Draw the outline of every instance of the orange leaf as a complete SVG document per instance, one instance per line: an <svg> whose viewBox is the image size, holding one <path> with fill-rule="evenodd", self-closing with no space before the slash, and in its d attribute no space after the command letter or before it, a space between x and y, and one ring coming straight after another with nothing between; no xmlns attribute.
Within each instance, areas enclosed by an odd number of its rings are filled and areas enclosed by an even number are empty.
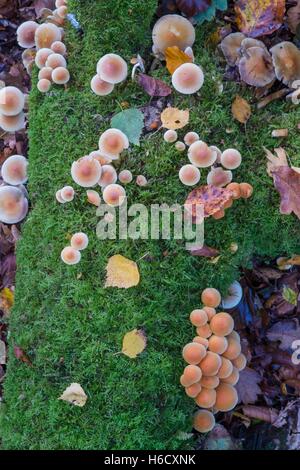
<svg viewBox="0 0 300 470"><path fill-rule="evenodd" d="M185 63L191 63L192 61L191 57L190 57L184 52L179 49L178 46L171 46L173 47L169 47L165 50L166 64L167 68L171 75L172 75L177 68L181 65Z"/></svg>
<svg viewBox="0 0 300 470"><path fill-rule="evenodd" d="M238 0L235 5L236 21L239 30L248 36L255 37L271 34L282 26L285 12L285 0Z"/></svg>

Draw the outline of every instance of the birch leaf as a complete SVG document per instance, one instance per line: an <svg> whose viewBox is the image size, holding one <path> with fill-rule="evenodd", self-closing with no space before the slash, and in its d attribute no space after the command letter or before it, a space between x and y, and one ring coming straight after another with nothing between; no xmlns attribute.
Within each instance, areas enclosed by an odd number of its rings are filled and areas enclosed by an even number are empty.
<svg viewBox="0 0 300 470"><path fill-rule="evenodd" d="M123 341L122 353L127 356L133 359L143 352L146 347L147 343L147 339L143 331L144 330L139 330L135 329L130 332L129 332L124 336Z"/></svg>
<svg viewBox="0 0 300 470"><path fill-rule="evenodd" d="M121 255L115 255L110 258L107 267L107 276L106 280L105 287L114 287L123 288L127 289L138 285L140 281L140 276L137 264Z"/></svg>
<svg viewBox="0 0 300 470"><path fill-rule="evenodd" d="M83 407L86 403L87 399L87 396L84 391L80 384L76 383L72 383L63 393L59 399L70 403L74 405L79 407Z"/></svg>

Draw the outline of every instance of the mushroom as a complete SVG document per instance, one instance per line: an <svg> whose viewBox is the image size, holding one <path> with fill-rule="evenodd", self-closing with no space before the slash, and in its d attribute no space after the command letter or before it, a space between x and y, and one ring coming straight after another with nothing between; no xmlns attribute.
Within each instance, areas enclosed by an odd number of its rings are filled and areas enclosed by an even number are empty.
<svg viewBox="0 0 300 470"><path fill-rule="evenodd" d="M228 290L228 294L223 298L222 299L222 308L227 310L232 309L238 305L242 299L243 295L243 290L240 283L238 281L234 281L229 287Z"/></svg>
<svg viewBox="0 0 300 470"><path fill-rule="evenodd" d="M11 185L15 185L25 184L28 178L27 173L27 169L28 163L27 159L23 156L19 155L13 155L8 158L3 164L1 170L1 176L5 182Z"/></svg>
<svg viewBox="0 0 300 470"><path fill-rule="evenodd" d="M200 381L200 385L206 388L210 389L214 389L219 385L220 381L220 379L216 376L202 376L201 380Z"/></svg>
<svg viewBox="0 0 300 470"><path fill-rule="evenodd" d="M188 153L188 157L191 163L197 167L201 168L205 168L210 166L214 164L216 160L217 156L216 152L212 151L205 142L199 140L193 143L189 148Z"/></svg>
<svg viewBox="0 0 300 470"><path fill-rule="evenodd" d="M189 132L185 135L184 140L185 144L188 146L192 145L192 144L200 139L198 134L195 132Z"/></svg>
<svg viewBox="0 0 300 470"><path fill-rule="evenodd" d="M184 386L190 386L200 381L200 380L202 376L202 372L200 368L198 366L189 364L191 365L186 366L184 370L183 375L184 379L183 382L187 384L187 385Z"/></svg>
<svg viewBox="0 0 300 470"><path fill-rule="evenodd" d="M165 142L169 143L173 143L176 142L178 136L176 131L174 130L167 130L164 134L164 138Z"/></svg>
<svg viewBox="0 0 300 470"><path fill-rule="evenodd" d="M132 173L128 170L122 170L119 174L119 181L123 184L128 184L132 181L133 177Z"/></svg>
<svg viewBox="0 0 300 470"><path fill-rule="evenodd" d="M19 187L9 186L0 186L0 221L7 224L15 224L20 222L24 219L27 214L28 210L28 201L23 192Z"/></svg>
<svg viewBox="0 0 300 470"><path fill-rule="evenodd" d="M207 183L208 185L212 185L218 187L223 187L225 186L232 181L233 176L231 171L230 170L226 171L221 168L222 167L218 167L216 168L212 168L210 172L208 173L207 178Z"/></svg>
<svg viewBox="0 0 300 470"><path fill-rule="evenodd" d="M198 343L194 342L192 342L184 346L182 353L183 358L188 364L195 365L199 364L201 361L206 355L206 350L204 346Z"/></svg>
<svg viewBox="0 0 300 470"><path fill-rule="evenodd" d="M61 204L65 204L67 202L62 198L61 194L61 190L58 190L55 195L57 201Z"/></svg>
<svg viewBox="0 0 300 470"><path fill-rule="evenodd" d="M242 371L246 366L247 365L247 361L246 357L242 352L238 357L232 360L232 363L234 367L238 369L238 371Z"/></svg>
<svg viewBox="0 0 300 470"><path fill-rule="evenodd" d="M219 220L225 217L225 212L224 208L223 208L219 210L213 214L212 213L212 217L216 220Z"/></svg>
<svg viewBox="0 0 300 470"><path fill-rule="evenodd" d="M188 397L189 396L191 398L196 398L199 394L200 393L202 388L200 384L201 383L196 383L190 386L185 388L185 391Z"/></svg>
<svg viewBox="0 0 300 470"><path fill-rule="evenodd" d="M195 414L193 420L193 427L197 432L204 433L210 432L214 427L215 425L215 420L214 416L210 411L206 410L198 410Z"/></svg>
<svg viewBox="0 0 300 470"><path fill-rule="evenodd" d="M75 196L75 192L73 188L74 187L69 186L65 186L61 191L61 195L62 199L66 202L72 202Z"/></svg>
<svg viewBox="0 0 300 470"><path fill-rule="evenodd" d="M77 161L73 162L71 170L71 175L73 179L79 186L86 187L90 187L95 186L98 182L101 176L102 170L101 166L98 161L88 156L89 157L83 157Z"/></svg>
<svg viewBox="0 0 300 470"><path fill-rule="evenodd" d="M203 408L211 408L215 405L216 399L216 392L214 389L210 389L203 387L202 387L201 391L198 395L195 400L198 406L202 407Z"/></svg>
<svg viewBox="0 0 300 470"><path fill-rule="evenodd" d="M51 86L51 84L50 80L46 79L40 79L37 84L37 86L38 90L42 93L46 93L50 90Z"/></svg>
<svg viewBox="0 0 300 470"><path fill-rule="evenodd" d="M79 263L81 259L81 255L80 251L73 248L69 246L64 248L61 253L61 258L64 263L68 265L75 265Z"/></svg>
<svg viewBox="0 0 300 470"><path fill-rule="evenodd" d="M86 249L89 243L89 241L88 237L85 233L81 232L78 232L73 235L71 239L71 247L75 249L76 250L81 251Z"/></svg>
<svg viewBox="0 0 300 470"><path fill-rule="evenodd" d="M26 21L19 26L17 30L17 41L20 47L25 48L31 48L35 46L35 34L36 30L39 26L36 22L32 21Z"/></svg>
<svg viewBox="0 0 300 470"><path fill-rule="evenodd" d="M185 151L186 147L184 143L185 142L178 141L177 143L176 141L175 148L178 152L182 152Z"/></svg>
<svg viewBox="0 0 300 470"><path fill-rule="evenodd" d="M239 372L237 368L235 367L233 367L232 373L227 377L223 379L222 378L222 383L229 384L233 386L237 384L239 380Z"/></svg>
<svg viewBox="0 0 300 470"><path fill-rule="evenodd" d="M228 359L224 357L221 357L221 366L218 372L218 378L222 380L225 379L231 375L233 370L233 366L232 362Z"/></svg>
<svg viewBox="0 0 300 470"><path fill-rule="evenodd" d="M66 68L67 65L66 60L63 55L56 53L53 52L53 53L48 56L46 63L46 67L50 67L53 69L60 67Z"/></svg>
<svg viewBox="0 0 300 470"><path fill-rule="evenodd" d="M218 147L214 146L210 146L210 148L212 151L217 153L217 156L216 163L220 163L221 161L221 157L222 153L220 149Z"/></svg>
<svg viewBox="0 0 300 470"><path fill-rule="evenodd" d="M175 89L180 93L188 95L196 93L202 86L204 82L204 76L203 72L201 68L195 64L191 63L184 63L178 67L175 71L172 76L172 83Z"/></svg>
<svg viewBox="0 0 300 470"><path fill-rule="evenodd" d="M193 339L193 343L194 342L201 344L207 349L208 347L208 339L204 338L201 336L197 336Z"/></svg>
<svg viewBox="0 0 300 470"><path fill-rule="evenodd" d="M217 374L222 364L222 362L221 357L217 354L213 352L209 351L208 350L205 356L202 360L199 365L202 371L203 375L208 376L213 376Z"/></svg>
<svg viewBox="0 0 300 470"><path fill-rule="evenodd" d="M0 128L2 128L5 132L9 132L13 133L25 128L25 117L24 112L21 112L21 113L15 116L6 116L2 114L0 114Z"/></svg>
<svg viewBox="0 0 300 470"><path fill-rule="evenodd" d="M242 55L246 53L244 52L251 47L259 47L266 50L267 52L267 49L264 43L261 41L257 39L249 37L247 37L242 41L241 46L241 53Z"/></svg>
<svg viewBox="0 0 300 470"><path fill-rule="evenodd" d="M155 24L152 33L152 39L155 50L163 54L168 47L177 46L182 50L184 50L188 47L192 47L195 41L195 30L192 24L184 17L175 14L173 15L166 15L161 17Z"/></svg>
<svg viewBox="0 0 300 470"><path fill-rule="evenodd" d="M241 192L240 185L239 183L233 182L234 183L230 183L227 187L226 185L226 189L230 190L232 193L232 198L235 200L240 198L241 196Z"/></svg>
<svg viewBox="0 0 300 470"><path fill-rule="evenodd" d="M219 291L217 289L213 288L207 288L202 292L201 297L201 299L203 304L208 307L216 308L220 305L221 301L221 295Z"/></svg>
<svg viewBox="0 0 300 470"><path fill-rule="evenodd" d="M104 154L98 150L96 151L94 151L89 154L90 157L95 159L102 165L110 164L112 161L112 159Z"/></svg>
<svg viewBox="0 0 300 470"><path fill-rule="evenodd" d="M32 48L28 49L25 49L22 54L22 60L23 64L27 71L27 73L31 73L31 69L33 65L35 58L36 54L36 50Z"/></svg>
<svg viewBox="0 0 300 470"><path fill-rule="evenodd" d="M58 7L56 11L57 14L60 18L65 19L67 15L68 11L68 9L66 5L61 5L63 6Z"/></svg>
<svg viewBox="0 0 300 470"><path fill-rule="evenodd" d="M126 135L119 129L112 128L105 131L101 136L99 142L99 150L109 157L113 159L118 159L121 152L129 147L129 141Z"/></svg>
<svg viewBox="0 0 300 470"><path fill-rule="evenodd" d="M195 60L195 58L193 50L190 46L189 46L185 48L184 52L191 60L193 63Z"/></svg>
<svg viewBox="0 0 300 470"><path fill-rule="evenodd" d="M270 49L277 79L281 81L286 85L292 87L293 82L300 79L300 51L296 45L291 42L285 41L274 46Z"/></svg>
<svg viewBox="0 0 300 470"><path fill-rule="evenodd" d="M145 176L141 175L138 175L136 179L136 184L141 187L144 187L148 185L148 182Z"/></svg>
<svg viewBox="0 0 300 470"><path fill-rule="evenodd" d="M53 43L61 40L61 32L60 30L55 24L51 23L46 23L39 25L35 32L35 43L37 48L39 49L46 48L50 48Z"/></svg>
<svg viewBox="0 0 300 470"><path fill-rule="evenodd" d="M98 76L100 75L96 75L92 78L91 83L91 89L96 95L101 96L106 96L110 94L113 90L114 89L114 85L103 80Z"/></svg>
<svg viewBox="0 0 300 470"><path fill-rule="evenodd" d="M65 45L62 41L55 41L51 46L51 50L55 53L65 56L67 52L67 49Z"/></svg>
<svg viewBox="0 0 300 470"><path fill-rule="evenodd" d="M35 63L39 69L45 68L47 60L50 55L54 53L53 52L50 48L43 48L39 50L38 50L35 57Z"/></svg>
<svg viewBox="0 0 300 470"><path fill-rule="evenodd" d="M239 69L240 75L242 80L249 85L257 87L263 87L271 83L275 79L275 74L271 56L265 48L257 47L250 47L244 51L244 55L242 57L239 62Z"/></svg>
<svg viewBox="0 0 300 470"><path fill-rule="evenodd" d="M210 327L213 333L218 336L225 336L229 335L232 331L234 327L234 323L233 319L228 313L224 312L219 312L221 313L217 313L211 320L210 323Z"/></svg>
<svg viewBox="0 0 300 470"><path fill-rule="evenodd" d="M21 113L24 107L25 103L25 98L23 93L17 88L13 86L3 87L0 91L0 113L6 116L15 116Z"/></svg>
<svg viewBox="0 0 300 470"><path fill-rule="evenodd" d="M117 84L123 81L127 78L128 70L127 64L122 57L116 54L105 54L98 62L97 65L97 73L102 80L111 84Z"/></svg>
<svg viewBox="0 0 300 470"><path fill-rule="evenodd" d="M231 385L226 383L222 383L217 387L216 392L216 401L214 407L215 410L224 412L232 410L237 404L238 402L238 397L236 389Z"/></svg>
<svg viewBox="0 0 300 470"><path fill-rule="evenodd" d="M240 342L240 336L234 329L228 336L227 334L227 339L229 340L230 338Z"/></svg>
<svg viewBox="0 0 300 470"><path fill-rule="evenodd" d="M109 185L116 183L116 182L118 178L117 173L115 169L112 165L105 165L103 166L102 167L102 171L101 176L98 182L99 185L103 188L104 188Z"/></svg>
<svg viewBox="0 0 300 470"><path fill-rule="evenodd" d="M233 360L237 358L241 353L241 346L240 342L234 339L230 338L228 340L228 346L226 350L223 354L223 357L229 359L229 360Z"/></svg>
<svg viewBox="0 0 300 470"><path fill-rule="evenodd" d="M208 349L212 352L219 354L222 354L227 350L228 346L228 342L226 338L222 336L212 335L209 339L209 344Z"/></svg>
<svg viewBox="0 0 300 470"><path fill-rule="evenodd" d="M242 198L247 199L251 197L253 193L253 188L250 184L246 183L240 183L240 187L241 195Z"/></svg>
<svg viewBox="0 0 300 470"><path fill-rule="evenodd" d="M94 190L87 190L86 194L87 194L88 201L89 203L94 205L98 207L100 206L101 202L101 198L98 192Z"/></svg>
<svg viewBox="0 0 300 470"><path fill-rule="evenodd" d="M226 60L228 64L228 65L233 66L232 67L236 65L240 57L240 50L242 42L246 37L246 36L242 33L236 32L238 33L232 33L226 36L222 41L220 45L221 49Z"/></svg>
<svg viewBox="0 0 300 470"><path fill-rule="evenodd" d="M39 71L38 78L40 80L45 79L51 81L52 79L52 68L48 67L44 67Z"/></svg>
<svg viewBox="0 0 300 470"><path fill-rule="evenodd" d="M207 314L208 318L208 320L209 322L212 318L216 313L216 312L215 308L210 307L206 306L204 307L203 308Z"/></svg>
<svg viewBox="0 0 300 470"><path fill-rule="evenodd" d="M103 192L103 198L106 204L110 206L117 207L122 205L126 197L126 193L123 187L117 184L113 184L106 186Z"/></svg>
<svg viewBox="0 0 300 470"><path fill-rule="evenodd" d="M55 3L55 7L58 8L62 6L64 6L68 3L67 2L66 0L56 0Z"/></svg>
<svg viewBox="0 0 300 470"><path fill-rule="evenodd" d="M227 149L222 153L220 161L223 167L227 168L225 169L233 170L237 168L241 165L242 159L240 152L239 152L235 149Z"/></svg>
<svg viewBox="0 0 300 470"><path fill-rule="evenodd" d="M200 180L201 174L199 169L195 166L191 164L187 164L182 167L179 172L179 178L182 183L187 186L192 186L197 184Z"/></svg>
<svg viewBox="0 0 300 470"><path fill-rule="evenodd" d="M70 74L67 68L63 67L56 67L52 72L51 78L54 83L60 85L64 85L68 83L70 79Z"/></svg>
<svg viewBox="0 0 300 470"><path fill-rule="evenodd" d="M212 334L212 332L209 324L208 323L200 327L197 327L196 332L197 330L197 335L202 337L206 339L210 337Z"/></svg>
<svg viewBox="0 0 300 470"><path fill-rule="evenodd" d="M206 312L202 309L195 309L197 310L193 310L190 315L190 320L193 325L197 327L199 327L203 326L208 322L208 318Z"/></svg>

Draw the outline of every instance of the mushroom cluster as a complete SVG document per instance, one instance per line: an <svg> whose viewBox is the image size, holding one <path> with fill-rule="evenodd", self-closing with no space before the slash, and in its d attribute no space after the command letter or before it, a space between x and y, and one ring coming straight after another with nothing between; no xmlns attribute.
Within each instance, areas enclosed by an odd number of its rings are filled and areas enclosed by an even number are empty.
<svg viewBox="0 0 300 470"><path fill-rule="evenodd" d="M99 96L107 96L114 90L114 86L126 80L128 73L128 68L127 64L123 58L116 54L110 53L100 58L97 64L96 71L97 71L96 75L92 78L91 83L91 88L94 93Z"/></svg>
<svg viewBox="0 0 300 470"><path fill-rule="evenodd" d="M0 187L0 222L8 224L15 224L21 222L26 217L28 210L28 195L24 185L28 179L27 173L28 161L23 155L12 155L3 162L1 169L1 176L3 183Z"/></svg>
<svg viewBox="0 0 300 470"><path fill-rule="evenodd" d="M202 308L193 310L190 315L190 321L196 328L197 336L183 348L183 358L187 364L181 377L180 382L188 396L194 399L199 408L194 417L194 428L199 432L204 433L212 430L215 424L215 413L220 412L226 412L232 410L237 404L238 398L235 386L239 379L239 372L246 367L246 358L241 351L240 337L234 329L234 321L231 315L225 312L217 313L216 309L220 306L222 300L219 290L212 288L207 288L201 293Z"/></svg>
<svg viewBox="0 0 300 470"><path fill-rule="evenodd" d="M81 259L81 251L85 250L89 244L89 240L86 234L82 232L79 232L74 234L71 238L70 245L64 248L61 253L61 258L64 263L68 265L75 265L79 263Z"/></svg>
<svg viewBox="0 0 300 470"><path fill-rule="evenodd" d="M247 38L243 33L238 32L230 34L223 39L220 46L227 63L231 67L237 67L241 80L250 85L256 87L270 87L277 79L286 85L292 87L293 82L300 79L300 51L296 45L288 41L284 41L272 47L269 51L264 43L260 40L248 37Z"/></svg>
<svg viewBox="0 0 300 470"><path fill-rule="evenodd" d="M56 9L53 11L45 9L43 15L45 22L40 25L33 21L27 21L21 24L17 31L17 39L20 46L26 48L22 56L24 65L28 73L31 73L34 62L39 69L38 82L37 87L40 92L45 93L49 91L52 83L59 85L64 85L68 83L70 79L70 74L67 68L66 55L67 51L65 45L62 41L64 34L63 26L67 15L67 0L56 0Z"/></svg>
<svg viewBox="0 0 300 470"><path fill-rule="evenodd" d="M25 128L25 113L24 115L25 98L24 94L17 88L13 86L5 86L0 89L0 127L6 132L13 133L21 130Z"/></svg>

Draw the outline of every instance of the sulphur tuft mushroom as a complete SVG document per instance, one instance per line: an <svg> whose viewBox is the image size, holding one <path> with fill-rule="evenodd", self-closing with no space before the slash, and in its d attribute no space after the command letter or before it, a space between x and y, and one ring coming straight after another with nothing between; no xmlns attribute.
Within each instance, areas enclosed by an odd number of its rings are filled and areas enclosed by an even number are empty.
<svg viewBox="0 0 300 470"><path fill-rule="evenodd" d="M129 147L129 141L126 135L119 129L112 128L105 131L101 136L99 140L99 149L103 154L108 156L113 159L118 159L120 154Z"/></svg>
<svg viewBox="0 0 300 470"><path fill-rule="evenodd" d="M131 183L133 179L133 175L132 175L131 171L127 170L122 170L119 174L119 181L123 184L127 184Z"/></svg>
<svg viewBox="0 0 300 470"><path fill-rule="evenodd" d="M232 316L225 312L219 312L221 313L217 313L211 320L210 323L210 327L213 333L218 336L225 336L229 335L232 331L234 327L234 322Z"/></svg>
<svg viewBox="0 0 300 470"><path fill-rule="evenodd" d="M202 433L207 433L211 431L214 428L215 424L215 418L213 414L210 411L206 410L198 410L195 414L193 420L193 427L197 432Z"/></svg>
<svg viewBox="0 0 300 470"><path fill-rule="evenodd" d="M13 155L8 158L3 164L1 170L1 175L4 181L9 184L15 186L26 183L28 178L27 173L28 161L24 156L18 155Z"/></svg>
<svg viewBox="0 0 300 470"><path fill-rule="evenodd" d="M216 146L210 146L210 149L215 152L216 152L217 156L216 161L216 163L220 164L221 160L221 157L222 153L220 149Z"/></svg>
<svg viewBox="0 0 300 470"><path fill-rule="evenodd" d="M73 201L75 196L75 192L73 188L74 187L69 186L65 186L65 187L61 189L61 196L65 202L69 202Z"/></svg>
<svg viewBox="0 0 300 470"><path fill-rule="evenodd" d="M213 288L207 288L205 289L204 289L201 295L201 299L203 304L208 307L216 308L220 305L221 301L221 295L219 291L217 289Z"/></svg>
<svg viewBox="0 0 300 470"><path fill-rule="evenodd" d="M71 247L75 249L76 250L81 251L86 249L89 243L89 241L88 237L85 233L81 232L78 232L73 235L71 239Z"/></svg>
<svg viewBox="0 0 300 470"><path fill-rule="evenodd" d="M270 49L277 79L283 82L285 85L292 86L293 82L300 79L300 51L296 45L288 41L284 41L274 46Z"/></svg>
<svg viewBox="0 0 300 470"><path fill-rule="evenodd" d="M94 190L87 190L86 195L87 193L88 202L93 205L97 207L99 207L101 203L101 198L98 192Z"/></svg>
<svg viewBox="0 0 300 470"><path fill-rule="evenodd" d="M239 63L239 70L241 78L244 82L252 86L259 87L263 87L271 83L275 78L275 73L273 65L271 56L265 48L259 47L250 47L244 51L244 53Z"/></svg>
<svg viewBox="0 0 300 470"><path fill-rule="evenodd" d="M184 63L176 69L172 76L172 83L175 89L180 93L188 95L196 93L202 86L204 82L204 76L203 72L201 68L195 64L191 63Z"/></svg>
<svg viewBox="0 0 300 470"><path fill-rule="evenodd" d="M70 79L70 74L67 68L63 67L57 67L52 71L51 78L54 83L60 85L64 85L68 83Z"/></svg>
<svg viewBox="0 0 300 470"><path fill-rule="evenodd" d="M61 41L61 32L59 28L55 24L51 23L45 23L38 26L38 27L35 32L35 43L37 48L39 49L46 48L50 48L53 43L57 41Z"/></svg>
<svg viewBox="0 0 300 470"><path fill-rule="evenodd" d="M61 258L64 263L68 265L75 265L79 263L81 259L81 255L80 251L75 249L70 246L64 248L61 253Z"/></svg>
<svg viewBox="0 0 300 470"><path fill-rule="evenodd" d="M0 186L0 221L7 224L15 224L20 222L26 217L28 210L28 201L23 192L19 187L9 186Z"/></svg>
<svg viewBox="0 0 300 470"><path fill-rule="evenodd" d="M200 385L206 388L210 389L214 389L219 385L220 381L220 379L216 376L207 376L203 375L200 381Z"/></svg>
<svg viewBox="0 0 300 470"><path fill-rule="evenodd" d="M166 15L161 17L155 24L152 33L152 38L155 51L159 52L163 54L168 47L176 46L183 51L188 47L192 47L195 41L195 30L192 24L184 17L175 14L173 15Z"/></svg>
<svg viewBox="0 0 300 470"><path fill-rule="evenodd" d="M240 51L242 42L245 38L246 36L242 33L236 32L238 33L232 33L226 36L222 41L220 45L221 49L226 60L228 64L228 65L233 66L232 67L236 65L240 58Z"/></svg>
<svg viewBox="0 0 300 470"><path fill-rule="evenodd" d="M231 385L226 383L222 383L217 387L216 392L216 401L214 405L215 410L224 412L232 410L237 404L238 402L238 397L236 389Z"/></svg>
<svg viewBox="0 0 300 470"><path fill-rule="evenodd" d="M195 342L203 345L205 348L206 350L208 347L208 339L206 338L201 337L203 336L196 336L193 340L193 342Z"/></svg>
<svg viewBox="0 0 300 470"><path fill-rule="evenodd" d="M192 144L200 139L198 134L196 132L190 131L192 132L189 132L185 135L184 140L185 144L188 146L192 145Z"/></svg>
<svg viewBox="0 0 300 470"><path fill-rule="evenodd" d="M183 358L188 364L195 365L199 364L201 361L206 355L206 350L204 346L198 343L194 342L185 345L182 352Z"/></svg>
<svg viewBox="0 0 300 470"><path fill-rule="evenodd" d="M104 202L110 206L117 207L122 205L125 200L126 197L126 193L123 187L117 184L112 184L104 188L103 195Z"/></svg>
<svg viewBox="0 0 300 470"><path fill-rule="evenodd" d="M35 34L36 30L39 26L36 22L32 21L26 21L19 26L17 30L17 41L20 47L25 48L31 48L35 46Z"/></svg>
<svg viewBox="0 0 300 470"><path fill-rule="evenodd" d="M6 132L8 132L13 133L25 128L25 117L24 112L21 112L21 113L15 116L6 116L2 114L0 114L0 128L1 128Z"/></svg>
<svg viewBox="0 0 300 470"><path fill-rule="evenodd" d="M241 154L235 149L227 149L222 153L220 161L221 161L222 166L229 170L233 170L238 168L241 164L242 160Z"/></svg>
<svg viewBox="0 0 300 470"><path fill-rule="evenodd" d="M116 182L118 178L117 173L115 169L112 165L105 165L103 166L102 167L102 171L101 176L98 182L99 185L103 188L104 188L109 185L116 183Z"/></svg>
<svg viewBox="0 0 300 470"><path fill-rule="evenodd" d="M215 168L212 168L210 172L208 173L207 178L207 183L208 185L212 185L218 187L223 187L230 183L232 180L233 176L231 171L229 170L225 171L223 168L219 167Z"/></svg>
<svg viewBox="0 0 300 470"><path fill-rule="evenodd" d="M192 186L197 184L200 180L201 174L199 169L195 166L191 164L187 164L182 167L179 172L179 178L182 183L187 186Z"/></svg>
<svg viewBox="0 0 300 470"><path fill-rule="evenodd" d="M21 113L24 107L25 102L25 98L23 93L17 88L13 86L3 87L0 91L0 113L6 116L15 116Z"/></svg>
<svg viewBox="0 0 300 470"><path fill-rule="evenodd" d="M117 84L123 81L127 78L128 70L127 64L122 57L116 54L107 54L102 57L98 62L97 67L97 73L100 78L101 79L111 84Z"/></svg>
<svg viewBox="0 0 300 470"><path fill-rule="evenodd" d="M102 170L101 166L98 161L88 156L81 158L73 163L71 169L71 175L73 179L79 186L86 187L91 187L95 186L98 182L101 176Z"/></svg>
<svg viewBox="0 0 300 470"><path fill-rule="evenodd" d="M178 137L177 132L174 130L167 130L164 134L164 138L165 142L170 143L175 143Z"/></svg>
<svg viewBox="0 0 300 470"><path fill-rule="evenodd" d="M110 94L114 89L114 84L106 82L99 77L99 75L96 75L92 78L91 83L91 89L96 95L101 96L106 96Z"/></svg>
<svg viewBox="0 0 300 470"><path fill-rule="evenodd" d="M199 168L206 168L214 164L216 160L217 156L216 152L210 149L206 143L202 141L196 141L189 147L188 156L189 159L192 164Z"/></svg>

